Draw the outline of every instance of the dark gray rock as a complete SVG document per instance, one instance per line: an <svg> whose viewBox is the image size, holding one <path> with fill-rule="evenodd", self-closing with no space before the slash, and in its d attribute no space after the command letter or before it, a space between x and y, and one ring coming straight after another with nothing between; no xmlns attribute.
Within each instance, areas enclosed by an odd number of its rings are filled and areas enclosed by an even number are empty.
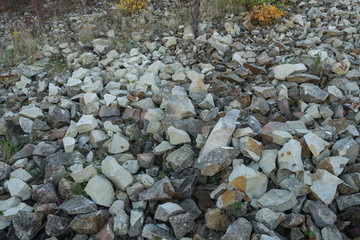
<svg viewBox="0 0 360 240"><path fill-rule="evenodd" d="M181 214L173 216L169 218L170 223L174 231L176 238L180 239L195 228L195 223L189 213L184 213L186 214Z"/></svg>
<svg viewBox="0 0 360 240"><path fill-rule="evenodd" d="M97 211L97 207L95 203L87 198L81 195L77 195L66 201L59 206L59 208L65 211L69 214L73 215L74 214L83 214L92 212Z"/></svg>
<svg viewBox="0 0 360 240"><path fill-rule="evenodd" d="M72 220L71 218L62 217L50 214L47 217L47 221L45 227L45 232L50 236L59 236L65 233L66 233L70 226L70 224Z"/></svg>
<svg viewBox="0 0 360 240"><path fill-rule="evenodd" d="M13 225L15 230L15 234L19 239L24 240L28 240L33 239L38 230L41 228L42 224L43 214L40 213L28 212L20 210L15 216L13 221Z"/></svg>

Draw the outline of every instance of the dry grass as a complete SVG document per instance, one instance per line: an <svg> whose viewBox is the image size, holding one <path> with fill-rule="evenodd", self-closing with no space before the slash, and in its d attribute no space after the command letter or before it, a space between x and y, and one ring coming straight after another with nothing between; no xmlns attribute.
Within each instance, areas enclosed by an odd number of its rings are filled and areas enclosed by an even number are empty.
<svg viewBox="0 0 360 240"><path fill-rule="evenodd" d="M10 67L18 64L22 60L29 58L32 58L33 54L35 54L37 50L37 40L32 35L30 31L22 24L18 24L15 26L11 27L10 32L6 38L6 40L9 44L0 49L0 63L6 67Z"/></svg>

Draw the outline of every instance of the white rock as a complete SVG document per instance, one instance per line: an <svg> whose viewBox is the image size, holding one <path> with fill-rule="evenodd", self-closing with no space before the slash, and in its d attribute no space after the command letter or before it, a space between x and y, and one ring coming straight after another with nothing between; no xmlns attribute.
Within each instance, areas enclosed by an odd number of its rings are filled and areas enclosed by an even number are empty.
<svg viewBox="0 0 360 240"><path fill-rule="evenodd" d="M287 76L288 76L293 73L299 73L306 72L307 70L306 66L302 63L297 63L299 64L286 64L275 66L272 68L274 72L275 79L280 80L285 80Z"/></svg>
<svg viewBox="0 0 360 240"><path fill-rule="evenodd" d="M204 100L200 103L198 104L199 108L206 109L211 109L215 107L215 106L212 94L210 93L208 94L207 94Z"/></svg>
<svg viewBox="0 0 360 240"><path fill-rule="evenodd" d="M168 202L160 205L158 205L154 218L161 221L166 222L169 220L169 217L179 214L184 212L184 209L179 206L179 205L175 203Z"/></svg>
<svg viewBox="0 0 360 240"><path fill-rule="evenodd" d="M33 122L31 119L23 117L19 117L19 122L20 126L25 133L30 133L32 132Z"/></svg>
<svg viewBox="0 0 360 240"><path fill-rule="evenodd" d="M141 174L140 179L141 184L146 188L148 188L152 186L155 182L155 181L150 175L146 174Z"/></svg>
<svg viewBox="0 0 360 240"><path fill-rule="evenodd" d="M56 95L60 93L60 88L52 83L49 83L48 89L49 93L49 96Z"/></svg>
<svg viewBox="0 0 360 240"><path fill-rule="evenodd" d="M327 147L329 146L329 143L325 141L316 135L310 132L304 136L305 141L309 149L313 155L317 160L315 163L317 164L317 162L329 156L330 156L330 152Z"/></svg>
<svg viewBox="0 0 360 240"><path fill-rule="evenodd" d="M24 76L21 76L20 81L16 82L15 84L17 88L17 89L21 90L27 87L27 85L31 83L31 79L28 78Z"/></svg>
<svg viewBox="0 0 360 240"><path fill-rule="evenodd" d="M263 172L269 177L273 176L276 170L276 161L278 152L276 149L272 149L270 150L264 150L262 153L261 158L259 162L259 165Z"/></svg>
<svg viewBox="0 0 360 240"><path fill-rule="evenodd" d="M72 77L70 77L67 82L66 85L67 87L72 88L76 87L80 87L83 82L80 80L76 78Z"/></svg>
<svg viewBox="0 0 360 240"><path fill-rule="evenodd" d="M26 183L27 183L32 179L32 175L25 170L21 168L19 168L14 171L10 173L10 178L16 178L21 180L25 182Z"/></svg>
<svg viewBox="0 0 360 240"><path fill-rule="evenodd" d="M86 192L96 204L107 207L110 207L113 202L113 201L115 194L112 186L109 180L108 180L104 177L100 176L96 176L92 178L91 178L84 190L86 191Z"/></svg>
<svg viewBox="0 0 360 240"><path fill-rule="evenodd" d="M216 149L224 146L228 146L231 140L232 135L235 129L236 121L240 113L240 111L236 109L233 109L226 114L225 117L220 118L220 119L215 126L211 132L204 146L200 152L199 156L198 161L201 164L204 160L207 154Z"/></svg>
<svg viewBox="0 0 360 240"><path fill-rule="evenodd" d="M109 152L113 154L116 154L128 151L130 147L130 145L127 139L121 135L119 134L114 134L111 139L106 142L106 146L107 146Z"/></svg>
<svg viewBox="0 0 360 240"><path fill-rule="evenodd" d="M292 139L288 141L278 153L278 159L279 169L286 169L296 173L304 170L303 161L302 163L301 154L301 143L293 139Z"/></svg>
<svg viewBox="0 0 360 240"><path fill-rule="evenodd" d="M126 162L122 164L122 167L128 171L128 172L132 174L136 174L139 169L139 164L137 160L127 160Z"/></svg>
<svg viewBox="0 0 360 240"><path fill-rule="evenodd" d="M104 97L104 99L106 106L109 106L116 98L117 97L110 94L105 94Z"/></svg>
<svg viewBox="0 0 360 240"><path fill-rule="evenodd" d="M171 145L178 145L191 142L190 136L184 131L180 129L176 129L176 128L172 126L168 128L167 133L169 137Z"/></svg>
<svg viewBox="0 0 360 240"><path fill-rule="evenodd" d="M260 159L260 157L264 147L261 142L259 142L254 139L250 137L247 136L245 137L240 138L239 148L244 155L244 156L249 157L255 161L259 161Z"/></svg>
<svg viewBox="0 0 360 240"><path fill-rule="evenodd" d="M96 93L89 92L84 94L84 99L85 105L86 105L93 102L98 102L100 100Z"/></svg>
<svg viewBox="0 0 360 240"><path fill-rule="evenodd" d="M289 133L285 131L273 131L272 134L273 142L277 144L282 145L282 146L291 139L294 137Z"/></svg>
<svg viewBox="0 0 360 240"><path fill-rule="evenodd" d="M170 143L166 141L163 141L153 149L154 154L156 155L160 155L164 153L169 150L173 149L176 146L174 146Z"/></svg>
<svg viewBox="0 0 360 240"><path fill-rule="evenodd" d="M7 183L7 187L12 197L18 197L22 199L24 201L28 199L30 199L32 191L30 187L23 181L19 179L15 178L11 178L10 180L5 183Z"/></svg>
<svg viewBox="0 0 360 240"><path fill-rule="evenodd" d="M104 174L106 176L113 182L116 187L124 191L133 181L133 178L131 174L125 169L117 163L116 159L110 156L107 156L102 162L102 171Z"/></svg>
<svg viewBox="0 0 360 240"><path fill-rule="evenodd" d="M127 98L126 96L121 96L123 97L118 97L117 100L118 103L121 107L126 108L128 107L126 106L128 106L130 102Z"/></svg>
<svg viewBox="0 0 360 240"><path fill-rule="evenodd" d="M20 210L28 212L32 212L34 208L22 202L20 202L17 206L9 209L4 212L3 211L3 215L6 221L12 221L15 216Z"/></svg>
<svg viewBox="0 0 360 240"><path fill-rule="evenodd" d="M236 52L236 54L235 52L232 58L232 61L234 61L238 63L242 66L243 66L243 63L246 63L246 60L242 58L242 54L240 52Z"/></svg>
<svg viewBox="0 0 360 240"><path fill-rule="evenodd" d="M65 135L65 137L76 137L78 133L77 126L76 128L77 123L71 120L69 127Z"/></svg>
<svg viewBox="0 0 360 240"><path fill-rule="evenodd" d="M69 153L73 151L75 147L75 139L72 137L64 137L62 140L64 147L66 153Z"/></svg>
<svg viewBox="0 0 360 240"><path fill-rule="evenodd" d="M90 165L85 168L72 173L71 172L71 177L74 179L75 183L80 183L89 181L92 178L97 175L97 171L94 166Z"/></svg>
<svg viewBox="0 0 360 240"><path fill-rule="evenodd" d="M122 211L124 211L125 205L125 201L121 200L115 200L112 204L110 208L109 207L109 212L114 215L116 215Z"/></svg>
<svg viewBox="0 0 360 240"><path fill-rule="evenodd" d="M119 53L114 49L115 50L112 50L106 54L106 57L112 59L117 59L119 57Z"/></svg>
<svg viewBox="0 0 360 240"><path fill-rule="evenodd" d="M335 196L337 188L339 184L343 183L343 181L337 177L333 175L327 171L322 169L318 169L315 174L312 175L312 185L310 189L315 198L322 201L325 205L329 205L333 200Z"/></svg>
<svg viewBox="0 0 360 240"><path fill-rule="evenodd" d="M98 124L94 116L92 115L83 115L79 120L77 123L76 128L77 126L77 131L80 133L90 132L92 130L96 128Z"/></svg>
<svg viewBox="0 0 360 240"><path fill-rule="evenodd" d="M336 176L338 176L343 172L346 165L349 161L349 159L345 157L339 156L334 156L323 159L319 164L318 164L315 170L319 169L323 169L328 171Z"/></svg>
<svg viewBox="0 0 360 240"><path fill-rule="evenodd" d="M82 68L78 68L80 69L75 70L72 75L72 77L80 80L83 80L86 74L88 73L89 69Z"/></svg>
<svg viewBox="0 0 360 240"><path fill-rule="evenodd" d="M165 113L162 109L158 108L153 108L155 109L148 109L144 117L146 120L151 121L160 121L165 117Z"/></svg>
<svg viewBox="0 0 360 240"><path fill-rule="evenodd" d="M251 200L254 198L258 198L262 197L265 193L267 188L268 180L266 176L262 173L258 172L251 168L245 166L245 165L241 164L236 166L232 172L229 177L229 181L232 186L236 189L240 190L246 194L246 199Z"/></svg>
<svg viewBox="0 0 360 240"><path fill-rule="evenodd" d="M165 45L166 48L169 48L177 44L176 38L174 37L168 37L166 42Z"/></svg>
<svg viewBox="0 0 360 240"><path fill-rule="evenodd" d="M17 197L11 197L8 199L4 200L0 200L0 211L4 212L5 211L9 209L17 206L21 201L21 199Z"/></svg>
<svg viewBox="0 0 360 240"><path fill-rule="evenodd" d="M32 119L40 118L40 119L44 117L44 116L41 109L37 107L32 107L24 109L19 112L19 115L25 117Z"/></svg>

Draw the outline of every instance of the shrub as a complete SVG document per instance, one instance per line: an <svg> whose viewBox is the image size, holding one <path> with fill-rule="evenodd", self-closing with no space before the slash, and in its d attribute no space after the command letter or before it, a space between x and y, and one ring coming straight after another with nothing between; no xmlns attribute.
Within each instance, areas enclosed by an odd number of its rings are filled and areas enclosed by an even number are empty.
<svg viewBox="0 0 360 240"><path fill-rule="evenodd" d="M284 15L284 12L276 7L277 6L270 5L266 5L265 3L262 5L258 6L254 6L251 11L247 13L247 20L250 20L253 24L268 25L272 24L282 16Z"/></svg>
<svg viewBox="0 0 360 240"><path fill-rule="evenodd" d="M144 12L148 11L146 9L148 4L147 0L120 0L120 2L116 4L112 3L109 5L113 5L130 14L139 14L144 11Z"/></svg>

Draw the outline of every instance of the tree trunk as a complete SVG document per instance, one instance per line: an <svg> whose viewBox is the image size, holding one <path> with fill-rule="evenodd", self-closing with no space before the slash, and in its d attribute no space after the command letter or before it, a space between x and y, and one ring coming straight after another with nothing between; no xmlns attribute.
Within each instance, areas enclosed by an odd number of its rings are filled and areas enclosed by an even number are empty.
<svg viewBox="0 0 360 240"><path fill-rule="evenodd" d="M200 9L200 0L194 0L194 4L193 19L194 30L195 38L199 37L198 36L198 27L199 23Z"/></svg>

